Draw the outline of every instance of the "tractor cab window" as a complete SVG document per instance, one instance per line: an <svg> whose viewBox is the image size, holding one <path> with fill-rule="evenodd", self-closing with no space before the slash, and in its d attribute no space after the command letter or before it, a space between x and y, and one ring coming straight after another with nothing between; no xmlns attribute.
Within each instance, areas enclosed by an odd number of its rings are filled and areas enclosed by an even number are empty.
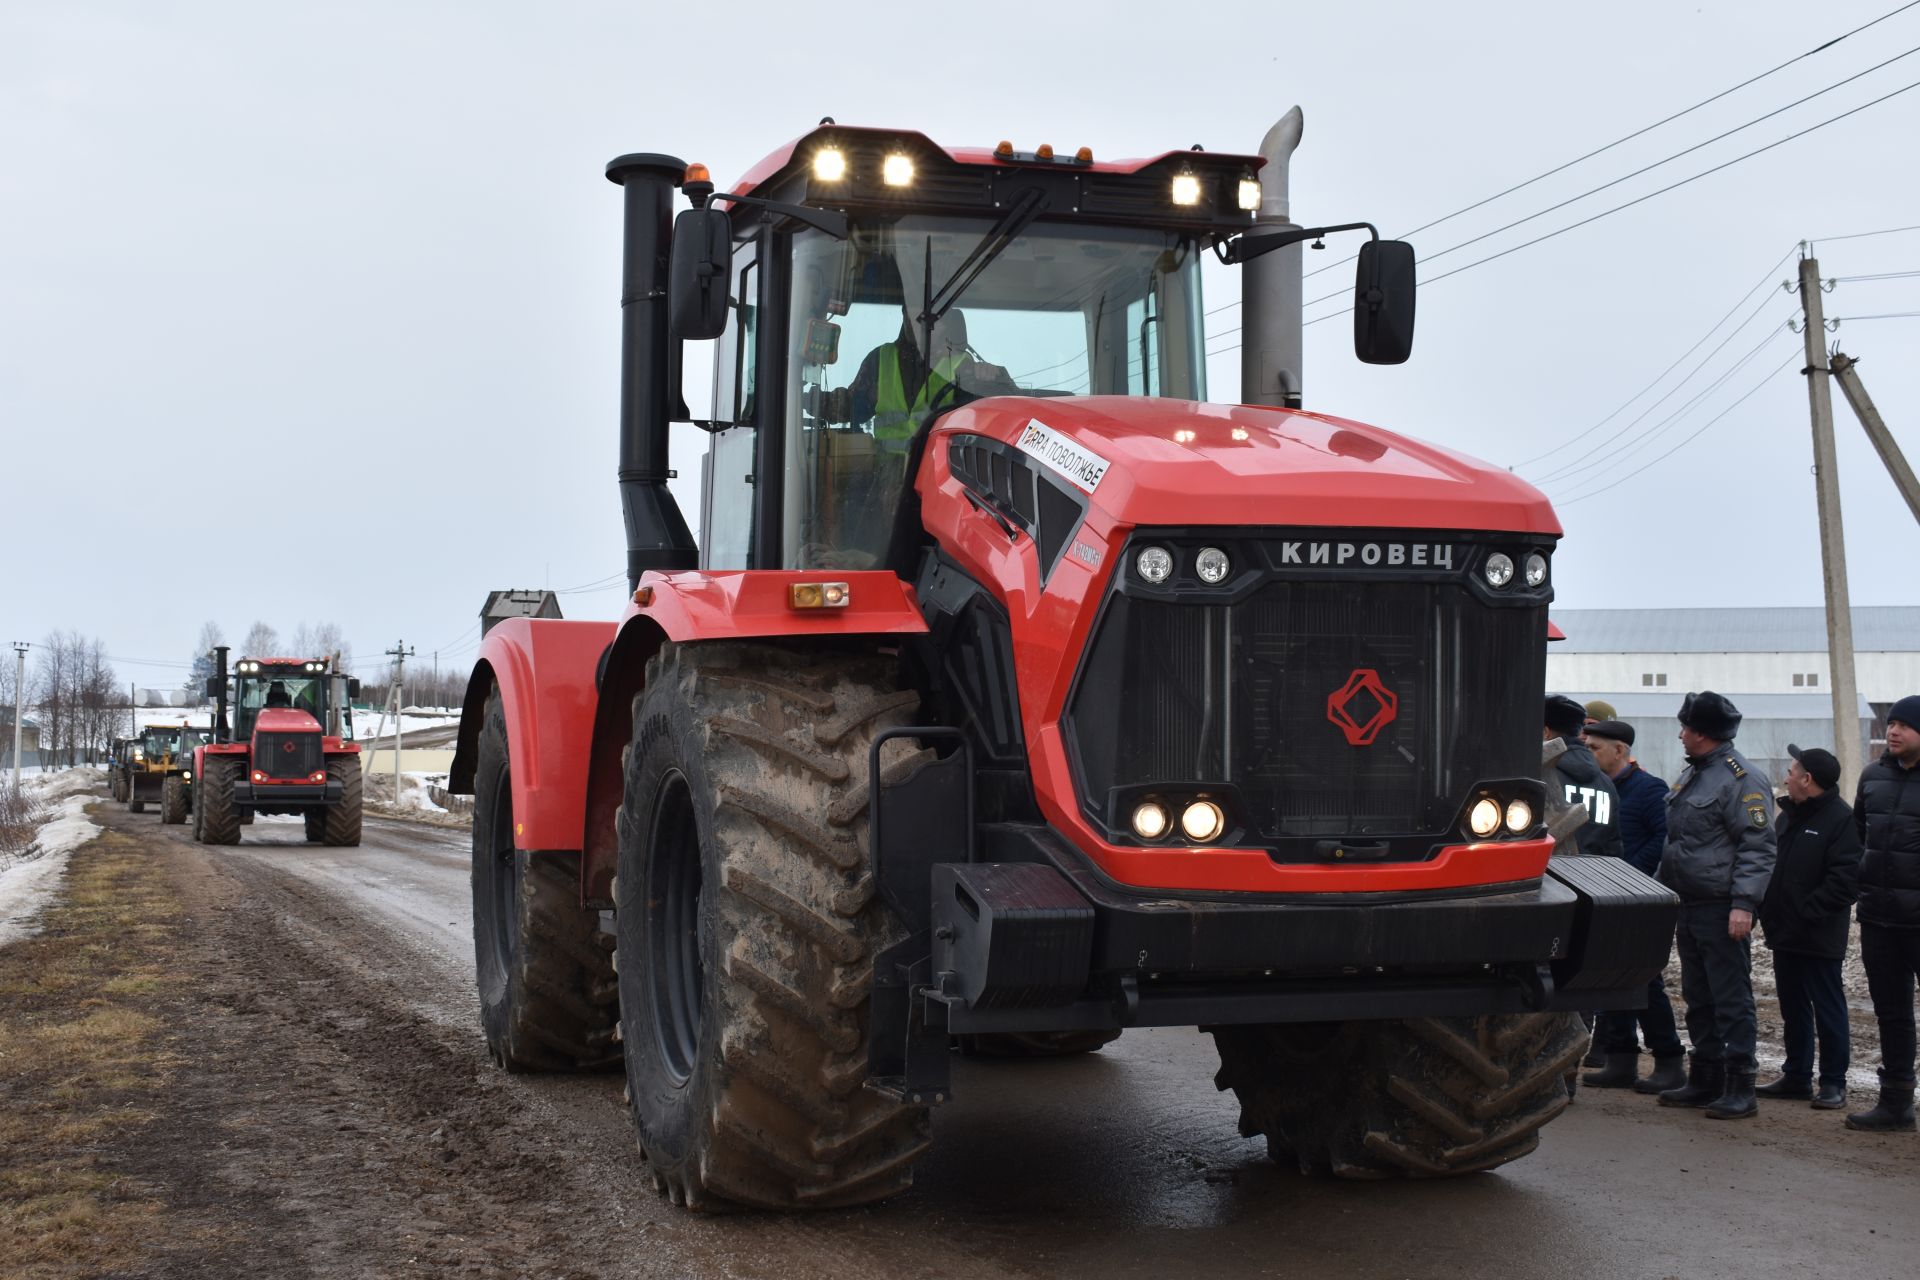
<svg viewBox="0 0 1920 1280"><path fill-rule="evenodd" d="M1205 398L1198 241L1168 230L1034 223L995 251L991 218L912 216L861 219L845 242L809 230L795 236L788 363L790 373L784 544L787 568L863 569L883 562L914 439L926 424L946 410L989 395L1160 395L1197 401Z"/></svg>
<svg viewBox="0 0 1920 1280"><path fill-rule="evenodd" d="M260 710L271 708L303 711L324 723L325 698L324 677L282 676L267 673L241 679L235 704L235 734L240 738L250 737Z"/></svg>
<svg viewBox="0 0 1920 1280"><path fill-rule="evenodd" d="M149 759L157 759L172 753L179 736L178 729L150 729L144 734L141 744L142 753Z"/></svg>

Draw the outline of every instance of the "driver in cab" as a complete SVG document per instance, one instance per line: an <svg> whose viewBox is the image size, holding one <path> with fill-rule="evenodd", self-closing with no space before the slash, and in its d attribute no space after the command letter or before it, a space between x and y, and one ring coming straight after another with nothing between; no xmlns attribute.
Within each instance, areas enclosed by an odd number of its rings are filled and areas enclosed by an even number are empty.
<svg viewBox="0 0 1920 1280"><path fill-rule="evenodd" d="M899 336L868 353L849 386L821 393L817 417L826 422L857 424L870 422L877 446L884 452L906 454L919 427L933 411L956 402L948 387L963 380L970 395L1012 393L1017 389L1004 368L980 361L969 345L964 313L951 309L932 325L932 361L922 360L916 324L904 313Z"/></svg>

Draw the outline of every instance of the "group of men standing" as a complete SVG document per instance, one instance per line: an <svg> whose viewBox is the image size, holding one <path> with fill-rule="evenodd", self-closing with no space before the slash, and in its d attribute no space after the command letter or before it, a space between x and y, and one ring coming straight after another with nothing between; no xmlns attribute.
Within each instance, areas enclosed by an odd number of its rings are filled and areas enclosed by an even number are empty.
<svg viewBox="0 0 1920 1280"><path fill-rule="evenodd" d="M1804 1100L1822 1111L1844 1108L1851 1039L1841 971L1856 903L1863 958L1881 1040L1880 1091L1875 1107L1846 1117L1850 1130L1890 1131L1915 1129L1915 984L1920 975L1920 694L1903 698L1890 709L1886 753L1864 770L1852 805L1838 793L1841 769L1831 751L1793 746L1784 797L1777 801L1767 777L1734 747L1742 715L1726 696L1704 690L1686 695L1678 716L1688 766L1672 786L1642 769L1631 755L1636 731L1600 702L1584 706L1559 694L1546 699L1543 737L1562 739L1568 748L1555 764L1568 803L1586 802L1589 820L1575 835L1579 854L1620 857L1673 890L1681 901L1675 936L1691 1058L1686 1055L1662 978L1651 981L1644 1010L1599 1013L1587 1086L1654 1093L1662 1106L1699 1108L1716 1120L1752 1117L1761 1098ZM1772 957L1787 1054L1779 1079L1756 1085L1756 1017L1751 981L1751 933L1757 920ZM1641 1036L1655 1061L1652 1074L1638 1075Z"/></svg>

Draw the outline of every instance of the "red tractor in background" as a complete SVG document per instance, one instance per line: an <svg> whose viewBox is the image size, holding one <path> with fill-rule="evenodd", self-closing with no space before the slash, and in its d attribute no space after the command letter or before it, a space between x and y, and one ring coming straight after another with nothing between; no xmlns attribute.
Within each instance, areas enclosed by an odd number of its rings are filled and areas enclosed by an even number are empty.
<svg viewBox="0 0 1920 1280"><path fill-rule="evenodd" d="M1300 247L1346 227L1301 228L1288 218L1285 164L1300 134L1296 110L1250 155L1189 150L1115 163L1063 152L945 148L914 132L823 125L768 157L726 194L678 158L635 153L608 165L626 200L621 455L631 603L620 623L515 619L488 633L468 691L450 789L472 793L477 975L489 1051L512 1071L624 1066L632 1118L658 1189L686 1206L820 1207L870 1202L908 1187L961 1042L999 1052L1083 1052L1137 1026L1210 1028L1247 1135L1263 1135L1274 1158L1351 1177L1464 1174L1524 1155L1560 1109L1587 1039L1574 1010L1633 1007L1667 959L1673 897L1617 860L1555 856L1538 766L1555 517L1544 496L1502 469L1300 406ZM718 338L698 549L666 484L682 342ZM1353 325L1361 359L1394 364L1410 351L1415 270L1409 247L1373 238L1360 253ZM1246 263L1242 404L1207 402L1200 260Z"/></svg>
<svg viewBox="0 0 1920 1280"><path fill-rule="evenodd" d="M358 681L333 674L328 659L242 658L228 671L228 647L214 649L215 671L206 686L216 705L212 740L196 748L194 760L193 833L197 842L219 845L238 844L241 828L257 814L301 814L307 842L357 847L362 835L362 768L359 745L324 731L337 684L344 684L347 699L358 693ZM229 729L229 702L234 716Z"/></svg>

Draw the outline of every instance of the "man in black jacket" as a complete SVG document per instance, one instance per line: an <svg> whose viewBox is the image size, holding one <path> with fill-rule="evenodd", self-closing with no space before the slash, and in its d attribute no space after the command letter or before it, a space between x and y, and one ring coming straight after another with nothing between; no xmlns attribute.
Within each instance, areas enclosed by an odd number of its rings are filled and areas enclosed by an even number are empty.
<svg viewBox="0 0 1920 1280"><path fill-rule="evenodd" d="M1562 738L1567 749L1554 765L1568 806L1586 803L1590 818L1575 834L1576 852L1583 855L1621 857L1623 852L1619 824L1619 798L1611 780L1600 768L1582 736L1586 721L1586 709L1578 702L1563 695L1551 695L1545 701L1543 740Z"/></svg>
<svg viewBox="0 0 1920 1280"><path fill-rule="evenodd" d="M1832 1110L1844 1106L1850 1050L1848 1012L1840 973L1848 941L1848 913L1856 895L1861 848L1851 809L1834 790L1842 773L1836 757L1824 749L1787 747L1793 760L1786 777L1787 796L1776 822L1777 860L1759 912L1766 945L1772 952L1778 998L1785 1030L1786 1058L1780 1078L1755 1090L1763 1098L1810 1100L1815 1109ZM1819 1052L1819 1089L1813 1087L1816 1026Z"/></svg>
<svg viewBox="0 0 1920 1280"><path fill-rule="evenodd" d="M1633 1088L1642 1093L1659 1093L1685 1084L1685 1057L1663 975L1657 975L1648 982L1645 1009L1601 1013L1599 1017L1598 1044L1604 1059L1600 1070L1583 1075L1581 1083L1598 1088ZM1667 782L1643 770L1630 754L1636 734L1631 725L1611 718L1587 723L1583 734L1599 768L1608 775L1618 795L1622 859L1647 876L1656 875L1667 832ZM1637 1074L1640 1034L1655 1062L1655 1071L1643 1079ZM1602 704L1588 702L1589 713Z"/></svg>
<svg viewBox="0 0 1920 1280"><path fill-rule="evenodd" d="M1859 876L1859 911L1863 958L1881 1039L1880 1099L1871 1111L1847 1116L1846 1127L1871 1131L1914 1130L1916 1028L1914 1012L1915 978L1920 972L1920 694L1896 701L1888 713L1887 752L1862 773L1854 807L1856 826L1865 849Z"/></svg>

